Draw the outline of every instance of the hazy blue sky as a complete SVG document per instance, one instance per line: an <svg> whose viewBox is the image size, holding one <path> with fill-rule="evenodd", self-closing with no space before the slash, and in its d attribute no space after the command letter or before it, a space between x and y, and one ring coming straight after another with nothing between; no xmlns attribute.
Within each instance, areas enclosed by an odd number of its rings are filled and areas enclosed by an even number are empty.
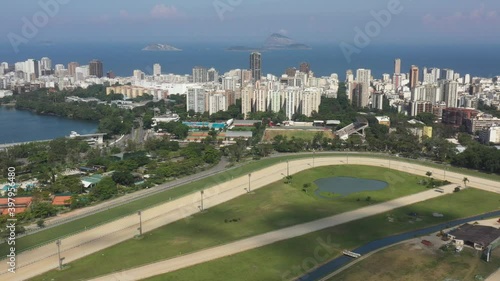
<svg viewBox="0 0 500 281"><path fill-rule="evenodd" d="M264 40L271 32L281 32L303 43L354 41L354 27L364 29L365 25L373 19L371 12L386 9L388 3L396 0L355 0L347 1L323 0L162 0L125 1L121 0L18 0L14 1L3 1L0 5L2 12L0 28L0 41L8 41L8 33L22 35L23 17L33 22L33 16L43 10L38 2L69 2L59 5L59 12L50 18L46 26L42 27L29 42L49 40L56 41L145 41L158 42L209 41L258 42ZM500 43L500 1L496 0L475 1L465 0L399 0L402 9L401 13L392 16L390 23L373 38L372 43L414 43L439 44L468 42L481 44L488 43ZM218 14L215 5L220 9Z"/></svg>

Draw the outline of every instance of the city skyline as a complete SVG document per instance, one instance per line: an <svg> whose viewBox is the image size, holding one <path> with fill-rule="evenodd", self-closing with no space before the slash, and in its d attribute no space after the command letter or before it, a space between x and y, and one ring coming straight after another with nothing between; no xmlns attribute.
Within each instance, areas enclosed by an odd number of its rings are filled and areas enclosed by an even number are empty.
<svg viewBox="0 0 500 281"><path fill-rule="evenodd" d="M55 0L28 3L10 2L1 5L10 12L3 16L3 20L10 23L0 26L1 42L9 42L13 34L22 36L26 22L40 22L41 26L33 36L24 36L31 41L66 41L70 42L117 41L206 42L260 42L269 34L277 32L307 43L314 43L318 42L331 43L349 42L353 40L356 28L363 28L390 5L397 5L398 13L392 15L371 43L430 43L435 44L466 43L500 43L500 39L490 35L498 30L500 19L500 3L491 1L473 2L463 0L434 2L427 0L422 1L394 0L379 2L364 0L342 3L323 0L318 0L313 3L293 0L286 2L287 9L282 8L284 1L229 1L225 0L205 1L184 1L176 0L166 1L150 0L138 2L127 2L114 0L105 2L92 0L84 2ZM57 7L47 8L39 3L56 3ZM40 15L47 11L47 21Z"/></svg>

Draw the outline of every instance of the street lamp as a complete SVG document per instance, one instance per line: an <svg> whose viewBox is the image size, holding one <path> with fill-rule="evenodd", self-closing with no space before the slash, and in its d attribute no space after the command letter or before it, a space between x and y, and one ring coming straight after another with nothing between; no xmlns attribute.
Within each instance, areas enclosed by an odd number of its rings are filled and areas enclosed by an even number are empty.
<svg viewBox="0 0 500 281"><path fill-rule="evenodd" d="M139 226L138 231L139 229L139 236L142 236L142 212L139 210L137 214L138 214L139 218L139 224L140 222Z"/></svg>
<svg viewBox="0 0 500 281"><path fill-rule="evenodd" d="M62 270L63 266L63 260L66 258L61 258L60 248L61 242L62 241L58 240L57 239L56 244L58 248L58 258L59 266L59 270Z"/></svg>
<svg viewBox="0 0 500 281"><path fill-rule="evenodd" d="M204 190L201 190L200 192L201 196L201 200L200 211L203 211L204 210L203 201Z"/></svg>
<svg viewBox="0 0 500 281"><path fill-rule="evenodd" d="M286 161L287 165L287 178L289 175L289 161L288 160Z"/></svg>
<svg viewBox="0 0 500 281"><path fill-rule="evenodd" d="M249 173L248 176L248 193L252 192L251 191L251 173Z"/></svg>
<svg viewBox="0 0 500 281"><path fill-rule="evenodd" d="M315 150L313 150L313 169L315 165Z"/></svg>

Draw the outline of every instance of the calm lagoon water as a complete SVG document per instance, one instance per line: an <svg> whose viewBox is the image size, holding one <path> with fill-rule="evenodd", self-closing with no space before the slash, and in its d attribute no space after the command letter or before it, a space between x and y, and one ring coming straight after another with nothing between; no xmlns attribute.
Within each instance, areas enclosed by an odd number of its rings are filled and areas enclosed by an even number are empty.
<svg viewBox="0 0 500 281"><path fill-rule="evenodd" d="M330 178L325 178L316 180L315 183L318 187L318 190L316 190L316 196L322 197L320 192L330 192L335 194L339 194L345 196L354 193L366 191L374 191L383 189L387 187L388 183L382 181L365 179L348 177L332 177Z"/></svg>
<svg viewBox="0 0 500 281"><path fill-rule="evenodd" d="M75 120L54 116L38 115L29 111L17 110L11 107L0 106L0 144L17 143L38 140L47 140L70 135L70 131L75 131L81 134L90 134L96 132L98 124L94 122Z"/></svg>

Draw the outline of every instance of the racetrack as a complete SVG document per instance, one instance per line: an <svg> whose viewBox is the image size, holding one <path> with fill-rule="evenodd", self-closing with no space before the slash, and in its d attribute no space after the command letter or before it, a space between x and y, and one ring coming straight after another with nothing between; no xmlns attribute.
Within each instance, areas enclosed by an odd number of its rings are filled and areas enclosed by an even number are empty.
<svg viewBox="0 0 500 281"><path fill-rule="evenodd" d="M138 233L137 229L139 222L138 215L131 215L115 221L66 238L61 240L61 256L65 258L65 263L70 262L131 238ZM142 211L143 231L146 232L191 215L199 211L201 194L197 193ZM429 170L436 178L442 175L448 180L459 184L464 176L456 173L427 167L420 164L411 164L404 162L374 158L353 156L347 157L332 156L330 157L316 157L313 165L318 166L337 165L346 163L360 165L383 166L422 176ZM11 274L4 270L0 275L0 280L25 280L57 267L57 248L55 244L50 244L19 254L17 258L17 274ZM249 184L249 176L243 176L204 190L204 207L209 208L245 194ZM254 190L281 179L287 174L287 163L284 162L252 173L250 187ZM484 190L500 193L500 183L493 181L467 175L470 185ZM302 159L289 161L289 173L293 174L312 167L312 159ZM402 200L401 203L411 204L415 199L420 201L440 196L440 192L426 191L408 199L408 197L401 198L391 201ZM272 234L280 231L280 230L253 237L262 243L269 241L273 242L288 238L279 234ZM336 224L345 222L356 218L356 214L346 215L353 212L349 212L337 216L324 219ZM297 236L317 230L313 222L309 222L307 228L296 226L300 231L291 233ZM202 258L186 261L179 257L168 261L177 261L177 268L189 266L193 261L204 262ZM251 249L260 245L248 240L240 248L250 247ZM233 249L234 245L230 247L226 247L219 255L240 249ZM386 208L388 205L380 204L369 207ZM393 177L398 175L389 171L386 176ZM138 280L136 279L114 279L118 280ZM233 243L243 243L242 240ZM204 258L211 259L210 255Z"/></svg>

